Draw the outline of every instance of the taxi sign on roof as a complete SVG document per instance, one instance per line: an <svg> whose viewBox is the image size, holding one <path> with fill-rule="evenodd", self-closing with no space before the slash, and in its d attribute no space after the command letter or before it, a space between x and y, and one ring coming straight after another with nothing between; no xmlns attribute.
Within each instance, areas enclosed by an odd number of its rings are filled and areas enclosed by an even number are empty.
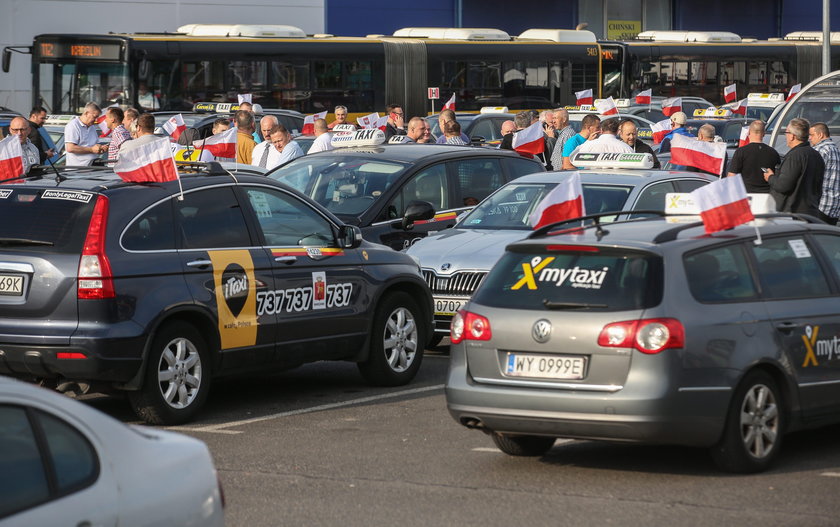
<svg viewBox="0 0 840 527"><path fill-rule="evenodd" d="M479 110L481 114L492 113L508 113L508 106L499 106L491 107L483 107Z"/></svg>
<svg viewBox="0 0 840 527"><path fill-rule="evenodd" d="M44 123L46 125L65 125L75 117L75 115L59 115L48 115Z"/></svg>
<svg viewBox="0 0 840 527"><path fill-rule="evenodd" d="M340 125L336 125L333 129L333 132L354 132L356 131L356 127L354 125L350 124L338 124Z"/></svg>
<svg viewBox="0 0 840 527"><path fill-rule="evenodd" d="M388 144L403 144L412 142L414 142L405 135L394 135L388 140Z"/></svg>
<svg viewBox="0 0 840 527"><path fill-rule="evenodd" d="M645 153L621 153L605 152L603 153L577 153L571 161L574 166L581 168L608 168L631 169L651 169L653 166L653 158L651 154Z"/></svg>
<svg viewBox="0 0 840 527"><path fill-rule="evenodd" d="M615 106L619 108L630 108L630 99L624 98L618 99L613 99ZM586 108L593 111L596 109L594 105L583 105L579 108L583 109ZM607 101L607 99L596 99L595 102L596 103L600 101Z"/></svg>
<svg viewBox="0 0 840 527"><path fill-rule="evenodd" d="M732 116L731 110L720 108L711 107L706 109L696 109L693 113L693 117L728 117Z"/></svg>
<svg viewBox="0 0 840 527"><path fill-rule="evenodd" d="M193 112L198 113L231 113L239 110L239 104L233 103L203 102L194 103Z"/></svg>
<svg viewBox="0 0 840 527"><path fill-rule="evenodd" d="M749 93L747 98L750 103L757 102L764 102L781 103L785 101L785 94L781 93Z"/></svg>
<svg viewBox="0 0 840 527"><path fill-rule="evenodd" d="M338 132L334 134L331 139L332 146L336 148L343 147L366 146L373 146L382 144L385 140L385 135L383 131L377 128L371 128L350 132Z"/></svg>

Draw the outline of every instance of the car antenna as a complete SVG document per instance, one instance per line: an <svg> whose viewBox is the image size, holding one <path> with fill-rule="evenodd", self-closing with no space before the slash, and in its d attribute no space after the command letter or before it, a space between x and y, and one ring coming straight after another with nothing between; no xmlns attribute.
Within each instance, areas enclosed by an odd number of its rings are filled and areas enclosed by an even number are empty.
<svg viewBox="0 0 840 527"><path fill-rule="evenodd" d="M55 176L56 182L56 183L60 183L68 178L65 178L67 177L61 175L53 163L48 157L46 160L55 173L56 177Z"/></svg>

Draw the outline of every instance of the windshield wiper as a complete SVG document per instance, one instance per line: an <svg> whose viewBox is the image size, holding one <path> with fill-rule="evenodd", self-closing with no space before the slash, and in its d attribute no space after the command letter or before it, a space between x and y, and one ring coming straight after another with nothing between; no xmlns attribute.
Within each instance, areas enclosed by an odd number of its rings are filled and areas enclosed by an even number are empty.
<svg viewBox="0 0 840 527"><path fill-rule="evenodd" d="M0 245L25 245L48 246L52 246L55 244L52 242L40 240L17 238L0 238Z"/></svg>
<svg viewBox="0 0 840 527"><path fill-rule="evenodd" d="M543 304L546 308L551 309L565 309L588 308L606 308L609 306L606 304L578 303L570 302L554 302L544 298Z"/></svg>

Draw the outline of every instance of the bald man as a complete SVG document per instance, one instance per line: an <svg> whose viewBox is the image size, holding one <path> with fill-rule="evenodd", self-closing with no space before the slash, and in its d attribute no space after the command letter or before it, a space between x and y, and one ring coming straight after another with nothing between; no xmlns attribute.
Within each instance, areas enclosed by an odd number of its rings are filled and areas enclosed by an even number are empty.
<svg viewBox="0 0 840 527"><path fill-rule="evenodd" d="M15 117L11 122L9 128L10 134L18 136L22 150L23 175L27 174L32 166L39 164L40 160L40 154L37 148L28 138L30 128L29 123L24 117Z"/></svg>

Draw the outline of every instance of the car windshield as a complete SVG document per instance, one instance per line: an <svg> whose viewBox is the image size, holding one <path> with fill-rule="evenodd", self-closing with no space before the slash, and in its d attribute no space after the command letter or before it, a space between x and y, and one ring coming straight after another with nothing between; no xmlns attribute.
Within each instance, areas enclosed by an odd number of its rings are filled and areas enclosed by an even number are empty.
<svg viewBox="0 0 840 527"><path fill-rule="evenodd" d="M514 183L505 186L487 198L460 221L457 228L472 229L493 229L528 230L532 228L528 218L541 200L555 187L557 183ZM622 210L632 189L628 186L583 183L583 188L585 209L590 213ZM602 221L609 221L608 217Z"/></svg>
<svg viewBox="0 0 840 527"><path fill-rule="evenodd" d="M271 178L299 190L337 215L358 216L365 212L376 200L400 178L409 165L374 157L365 157L334 154L299 158L267 175Z"/></svg>

